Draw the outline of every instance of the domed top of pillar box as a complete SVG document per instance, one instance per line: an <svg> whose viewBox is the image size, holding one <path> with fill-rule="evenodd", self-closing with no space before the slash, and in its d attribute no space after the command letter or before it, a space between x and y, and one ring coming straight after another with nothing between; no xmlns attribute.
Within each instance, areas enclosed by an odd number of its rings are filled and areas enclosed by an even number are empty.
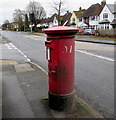
<svg viewBox="0 0 116 120"><path fill-rule="evenodd" d="M51 36L51 35L55 36L59 36L60 34L60 36L69 35L74 35L80 30L78 29L73 27L61 26L56 26L58 27L54 27L43 30L44 33Z"/></svg>

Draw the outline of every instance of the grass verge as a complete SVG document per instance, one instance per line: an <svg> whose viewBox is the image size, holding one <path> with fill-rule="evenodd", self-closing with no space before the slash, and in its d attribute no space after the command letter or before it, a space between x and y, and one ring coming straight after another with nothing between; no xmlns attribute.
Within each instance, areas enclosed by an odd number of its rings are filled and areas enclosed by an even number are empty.
<svg viewBox="0 0 116 120"><path fill-rule="evenodd" d="M101 37L91 36L85 36L77 35L77 37L82 38L90 38L94 39L107 40L116 41L116 38L105 37Z"/></svg>

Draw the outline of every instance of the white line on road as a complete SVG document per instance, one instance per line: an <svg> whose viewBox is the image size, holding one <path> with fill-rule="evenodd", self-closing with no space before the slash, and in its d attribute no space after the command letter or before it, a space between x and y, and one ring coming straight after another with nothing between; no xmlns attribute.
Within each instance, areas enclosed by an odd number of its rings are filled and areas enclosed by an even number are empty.
<svg viewBox="0 0 116 120"><path fill-rule="evenodd" d="M29 63L30 62L32 64L36 65L38 68L46 74L48 75L48 73L40 66L33 62L31 62L31 61L21 50L16 47L11 43L9 44L15 48L17 48L17 49L20 53L21 55L22 53L23 57L25 57Z"/></svg>
<svg viewBox="0 0 116 120"><path fill-rule="evenodd" d="M104 59L109 61L114 62L114 59L113 59L106 57L93 54L85 51L77 50L75 51L79 52L89 55L99 58Z"/></svg>
<svg viewBox="0 0 116 120"><path fill-rule="evenodd" d="M15 49L19 49L11 43L8 43Z"/></svg>
<svg viewBox="0 0 116 120"><path fill-rule="evenodd" d="M9 48L7 49L11 49L11 48L8 44L4 44Z"/></svg>
<svg viewBox="0 0 116 120"><path fill-rule="evenodd" d="M26 58L28 57L26 55L22 55Z"/></svg>
<svg viewBox="0 0 116 120"><path fill-rule="evenodd" d="M21 55L22 53L23 57L25 57L29 63L30 62L32 61L19 49L14 45L12 44L14 43L9 43L13 48L17 49L18 53L19 51ZM6 45L7 45L7 44L6 43ZM11 48L10 47L10 49L11 49Z"/></svg>
<svg viewBox="0 0 116 120"><path fill-rule="evenodd" d="M31 61L28 57L27 60L28 62L32 62Z"/></svg>
<svg viewBox="0 0 116 120"><path fill-rule="evenodd" d="M23 52L18 49L17 50L21 53Z"/></svg>
<svg viewBox="0 0 116 120"><path fill-rule="evenodd" d="M19 52L23 55L25 54L23 52Z"/></svg>

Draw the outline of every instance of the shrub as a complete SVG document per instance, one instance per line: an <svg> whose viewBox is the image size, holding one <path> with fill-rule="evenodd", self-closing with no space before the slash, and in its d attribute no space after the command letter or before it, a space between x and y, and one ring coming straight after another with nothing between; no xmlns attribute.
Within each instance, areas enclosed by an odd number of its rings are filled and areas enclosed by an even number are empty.
<svg viewBox="0 0 116 120"><path fill-rule="evenodd" d="M30 28L26 28L25 31L27 32L32 30Z"/></svg>

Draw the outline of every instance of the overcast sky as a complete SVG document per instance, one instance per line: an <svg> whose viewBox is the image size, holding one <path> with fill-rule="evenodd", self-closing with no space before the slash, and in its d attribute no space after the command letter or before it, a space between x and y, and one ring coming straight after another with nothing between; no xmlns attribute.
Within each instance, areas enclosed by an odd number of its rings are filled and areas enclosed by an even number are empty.
<svg viewBox="0 0 116 120"><path fill-rule="evenodd" d="M4 21L5 20L10 20L8 21L12 22L12 18L14 10L20 8L18 9L24 10L25 10L25 9L27 5L30 1L33 1L33 0L0 0L0 23L1 25ZM66 11L68 10L72 12L72 11L76 10L75 11L79 10L80 5L83 9L86 9L92 5L93 4L100 3L100 5L102 0L64 0L65 4L65 6L64 6ZM50 5L50 3L53 3L53 1L59 1L57 0L34 0L34 1L38 2L42 3L41 4L44 8L47 14L47 16L49 16L53 14L54 12ZM113 4L115 0L106 0L106 3L109 4Z"/></svg>

